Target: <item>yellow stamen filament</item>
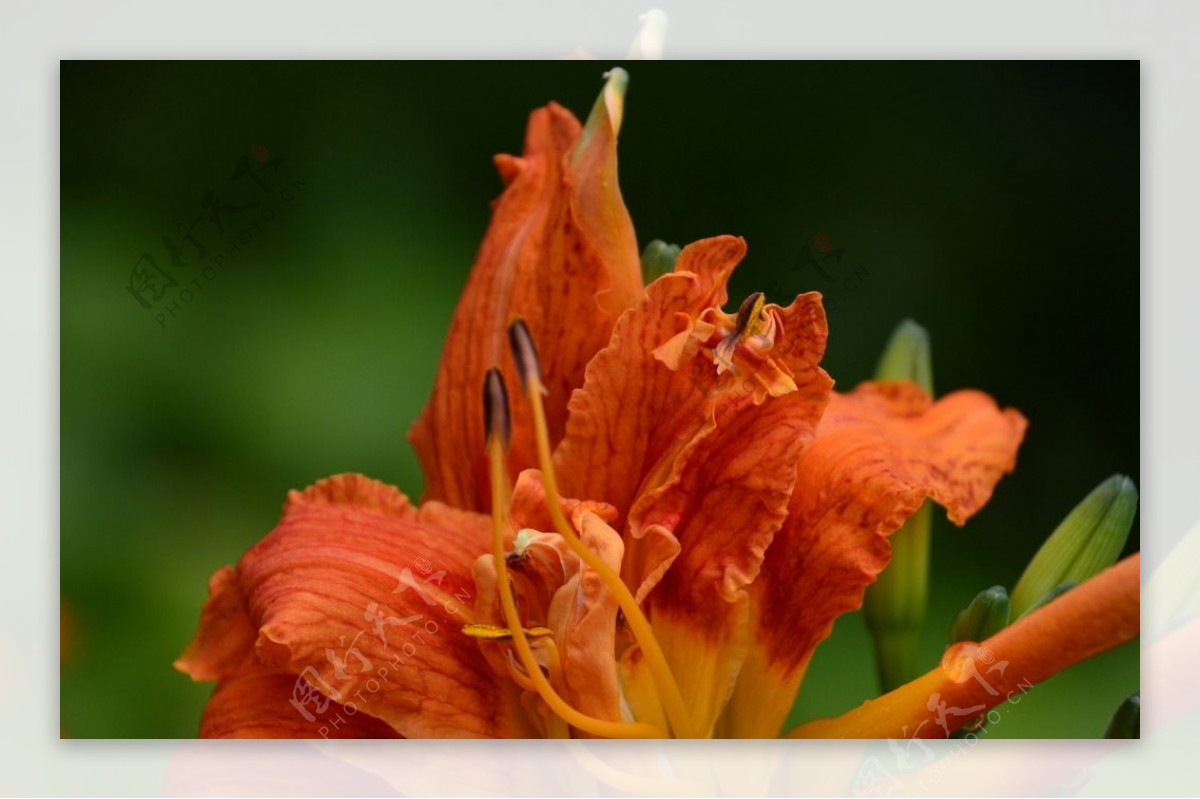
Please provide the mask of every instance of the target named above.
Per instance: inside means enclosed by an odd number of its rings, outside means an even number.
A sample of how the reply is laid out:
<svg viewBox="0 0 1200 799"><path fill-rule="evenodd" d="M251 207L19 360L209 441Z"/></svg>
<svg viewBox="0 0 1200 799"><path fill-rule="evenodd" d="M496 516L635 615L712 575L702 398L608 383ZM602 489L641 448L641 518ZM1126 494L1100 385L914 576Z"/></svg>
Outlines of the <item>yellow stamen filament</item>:
<svg viewBox="0 0 1200 799"><path fill-rule="evenodd" d="M504 533L506 526L503 505L500 500L507 494L503 445L498 435L490 435L488 442L492 489L493 555L500 601L506 624L512 635L512 642L520 662L538 695L554 713L571 726L583 732L600 737L615 738L662 738L667 736L663 730L652 724L615 722L588 716L570 705L558 694L546 678L537 662L519 617L515 601L511 591L504 547Z"/></svg>
<svg viewBox="0 0 1200 799"><path fill-rule="evenodd" d="M547 669L549 673L549 677L552 684L558 682L561 677L561 665L556 644L552 638L548 638L538 642L545 651L547 659Z"/></svg>
<svg viewBox="0 0 1200 799"><path fill-rule="evenodd" d="M617 601L635 638L640 645L648 667L658 687L663 706L676 737L685 738L696 737L690 716L676 682L650 624L628 588L618 575L594 552L583 543L566 518L560 501L550 449L548 428L542 398L543 388L537 375L531 375L524 386L532 407L539 461L542 472L548 509L555 528L581 560L596 572Z"/></svg>
<svg viewBox="0 0 1200 799"><path fill-rule="evenodd" d="M549 680L552 685L564 685L562 674L561 663L556 645L552 637L542 638L537 642L546 657ZM570 738L569 729L560 717L551 715L548 720L549 726L548 737L555 738ZM660 729L661 734L666 735L665 726Z"/></svg>

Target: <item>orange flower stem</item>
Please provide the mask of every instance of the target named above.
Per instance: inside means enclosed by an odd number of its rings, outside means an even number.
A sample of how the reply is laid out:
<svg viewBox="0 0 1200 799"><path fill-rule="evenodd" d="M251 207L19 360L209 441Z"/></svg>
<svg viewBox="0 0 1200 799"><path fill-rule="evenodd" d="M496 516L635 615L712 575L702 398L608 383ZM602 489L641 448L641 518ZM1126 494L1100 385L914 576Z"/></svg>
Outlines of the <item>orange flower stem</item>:
<svg viewBox="0 0 1200 799"><path fill-rule="evenodd" d="M538 452L549 512L555 527L575 553L599 575L618 603L637 642L641 647L674 734L681 739L697 737L684 700L650 624L633 595L620 577L595 553L582 542L566 518L561 505L549 444L550 439L542 399L543 388L539 377L531 376L524 384L532 408Z"/></svg>
<svg viewBox="0 0 1200 799"><path fill-rule="evenodd" d="M500 600L506 623L512 633L512 641L521 664L540 697L552 711L573 727L588 734L609 738L666 738L665 732L654 724L614 722L586 715L570 705L558 694L546 678L537 662L521 623L511 589L504 548L505 517L501 498L507 494L507 485L503 444L498 436L491 435L488 442L493 502L493 554Z"/></svg>
<svg viewBox="0 0 1200 799"><path fill-rule="evenodd" d="M1133 554L978 645L966 642L948 648L940 667L837 718L812 721L790 731L786 737L881 738L898 739L944 737L1043 680L1073 664L1133 639L1140 633L1139 602L1140 554Z"/></svg>

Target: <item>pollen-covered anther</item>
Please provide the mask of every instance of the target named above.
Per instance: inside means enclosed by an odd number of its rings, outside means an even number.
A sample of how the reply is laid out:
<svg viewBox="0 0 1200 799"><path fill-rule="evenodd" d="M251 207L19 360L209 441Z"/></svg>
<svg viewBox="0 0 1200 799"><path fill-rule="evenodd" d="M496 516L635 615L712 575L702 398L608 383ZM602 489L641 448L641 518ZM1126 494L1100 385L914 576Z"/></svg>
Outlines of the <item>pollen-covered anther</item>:
<svg viewBox="0 0 1200 799"><path fill-rule="evenodd" d="M464 625L461 632L469 637L487 640L507 641L512 639L514 634L508 627L479 623ZM552 630L543 626L522 627L525 637L535 639L554 635Z"/></svg>
<svg viewBox="0 0 1200 799"><path fill-rule="evenodd" d="M739 309L736 319L736 334L740 336L749 336L757 334L762 324L763 310L765 303L765 295L762 291L753 293L744 300Z"/></svg>
<svg viewBox="0 0 1200 799"><path fill-rule="evenodd" d="M739 344L760 357L773 347L775 332L775 317L766 311L765 296L763 292L753 292L743 301L733 321L733 329L724 336L714 349L714 359L717 364L718 374L734 369L733 360Z"/></svg>

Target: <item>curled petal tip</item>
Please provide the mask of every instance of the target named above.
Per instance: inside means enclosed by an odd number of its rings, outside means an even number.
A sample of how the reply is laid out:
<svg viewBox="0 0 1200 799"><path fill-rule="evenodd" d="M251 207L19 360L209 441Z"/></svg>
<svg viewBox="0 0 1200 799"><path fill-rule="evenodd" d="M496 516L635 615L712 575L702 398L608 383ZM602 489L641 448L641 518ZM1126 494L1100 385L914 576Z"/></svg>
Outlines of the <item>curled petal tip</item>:
<svg viewBox="0 0 1200 799"><path fill-rule="evenodd" d="M628 87L629 75L625 70L619 67L615 67L605 74L606 82L598 102L602 101L610 119L614 134L619 132L623 117L624 99Z"/></svg>
<svg viewBox="0 0 1200 799"><path fill-rule="evenodd" d="M623 118L624 101L629 79L628 73L618 66L605 73L606 82L589 115L574 155L577 159L582 157L593 141L603 141L608 137L597 134L608 133L614 141L620 129Z"/></svg>

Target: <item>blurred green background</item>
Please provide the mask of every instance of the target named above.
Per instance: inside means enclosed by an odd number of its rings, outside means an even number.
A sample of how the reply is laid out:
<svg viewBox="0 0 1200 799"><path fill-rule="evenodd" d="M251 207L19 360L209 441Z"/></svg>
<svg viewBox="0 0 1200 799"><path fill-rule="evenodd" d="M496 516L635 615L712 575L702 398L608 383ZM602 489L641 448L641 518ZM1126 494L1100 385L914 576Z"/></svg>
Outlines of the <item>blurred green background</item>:
<svg viewBox="0 0 1200 799"><path fill-rule="evenodd" d="M501 185L489 160L496 152L519 152L528 111L553 99L585 117L608 63L570 61L547 63L62 63L61 76L61 588L63 608L61 727L71 737L191 737L211 686L194 684L170 667L195 630L209 575L273 528L286 491L341 471L362 471L419 497L423 480L404 434L427 399L445 330ZM935 665L952 615L984 586L1013 583L1043 538L1085 493L1114 471L1139 479L1139 70L1137 62L633 63L620 149L622 188L642 244L656 237L679 243L728 231L748 238L749 256L732 281L733 302L759 288L781 303L804 289L826 292L831 330L826 367L844 390L869 377L892 327L909 315L932 331L937 391L979 386L1032 421L1016 472L1002 482L991 504L963 530L937 518L925 666ZM1136 641L1047 681L989 730L988 737L1096 737L1121 699L1139 687ZM865 625L851 613L816 655L793 716L803 719L845 711L876 693ZM145 253L179 284L145 309L127 288ZM800 260L815 238L845 252L828 279ZM162 238L179 242L191 230L175 267Z"/></svg>

